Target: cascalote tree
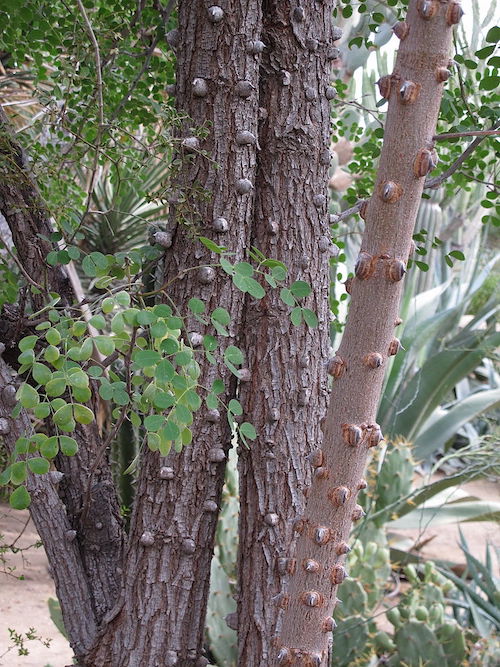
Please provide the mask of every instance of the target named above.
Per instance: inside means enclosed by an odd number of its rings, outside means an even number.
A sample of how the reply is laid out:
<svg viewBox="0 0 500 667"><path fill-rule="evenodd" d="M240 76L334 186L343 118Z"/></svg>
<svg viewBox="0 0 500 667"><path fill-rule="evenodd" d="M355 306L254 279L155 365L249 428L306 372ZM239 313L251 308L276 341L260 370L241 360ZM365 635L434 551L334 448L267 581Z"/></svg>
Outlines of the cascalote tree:
<svg viewBox="0 0 500 667"><path fill-rule="evenodd" d="M241 446L238 455L240 485L239 570L238 621L239 665L269 665L290 562L287 558L293 539L293 519L304 511L304 491L310 481L307 457L315 454L322 437L321 421L326 411L328 390L325 360L329 353L329 266L333 248L330 236L326 190L330 160L330 105L336 91L331 84L331 64L337 53L334 43L342 34L331 22L335 2L316 3L312 8L292 0L263 2L263 51L259 85L259 104L263 111L259 128L259 149L257 164L255 207L251 243L266 255L286 264L292 289L270 290L263 300L249 298L242 326L241 346L246 355L251 381L242 385L240 394L245 417L255 426L259 438L248 448Z"/></svg>
<svg viewBox="0 0 500 667"><path fill-rule="evenodd" d="M365 485L363 474L369 449L378 445L383 436L375 420L387 359L399 351L400 344L394 333L399 322L398 313L407 261L412 249L412 234L426 175L438 163L433 141L444 83L447 79L453 27L462 17L461 5L455 1L411 0L406 19L395 26L394 31L401 40L393 73L379 80L380 92L389 102L384 132L384 140L374 192L361 212L367 224L350 288L351 301L341 346L329 363L329 369L334 381L326 423L322 451L308 496L306 510L295 526L299 536L293 564L276 661L280 665L327 665L331 655L331 634L335 624L332 617L338 587L347 575L344 564L352 522L363 518L363 510L356 502L356 496Z"/></svg>

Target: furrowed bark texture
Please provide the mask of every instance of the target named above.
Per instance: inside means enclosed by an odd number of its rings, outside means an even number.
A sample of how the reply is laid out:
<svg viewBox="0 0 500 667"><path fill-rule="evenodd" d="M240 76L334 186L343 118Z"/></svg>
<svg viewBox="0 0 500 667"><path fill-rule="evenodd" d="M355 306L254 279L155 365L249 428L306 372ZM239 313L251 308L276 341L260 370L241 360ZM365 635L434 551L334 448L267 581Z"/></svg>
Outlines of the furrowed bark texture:
<svg viewBox="0 0 500 667"><path fill-rule="evenodd" d="M362 515L356 504L356 495L363 484L362 477L369 447L379 442L380 434L374 421L388 355L398 349L393 340L402 287L403 267L410 251L413 228L427 171L432 161L432 139L435 129L443 86L435 71L447 67L452 31L449 18L460 20L459 7L453 2L429 2L434 14L426 19L418 10L423 4L411 0L407 17L408 35L401 41L395 68L390 80L389 106L375 191L368 204L366 215L366 229L352 287L352 298L347 322L341 345L330 367L336 377L328 412L323 449L327 475L321 479L315 478L311 487L303 520L296 525L300 535L296 552L296 570L290 581L288 605L285 612L276 661L280 665L327 665L337 588L346 574L343 568L351 522Z"/></svg>
<svg viewBox="0 0 500 667"><path fill-rule="evenodd" d="M293 519L304 511L304 488L310 477L306 456L320 449L322 438L321 422L327 407L328 307L330 240L327 210L326 185L330 158L329 145L330 108L330 67L333 44L332 12L335 2L315 3L314 10L302 9L295 1L267 0L263 3L263 41L266 45L261 68L260 106L267 111L260 127L256 203L252 243L267 256L285 262L290 281L303 280L314 286L314 292L300 303L316 312L319 318L319 329L291 325L289 307L280 300L279 289L272 290L260 301L249 299L242 328L244 348L252 379L241 386L241 398L246 419L255 425L259 438L247 448L240 447L239 472L241 505L240 522L238 629L240 665L270 665L279 615L286 599L283 594L285 581L295 563L289 557L293 533Z"/></svg>
<svg viewBox="0 0 500 667"><path fill-rule="evenodd" d="M96 622L92 598L86 574L83 567L76 536L67 517L64 505L57 492L57 470L44 475L29 474L26 484L31 496L30 513L42 541L49 560L58 598L61 603L61 609L66 630L71 638L72 647L77 655L82 655L89 649L95 637ZM33 432L30 418L24 409L16 419L11 417L12 408L16 405L15 394L17 390L16 376L0 355L0 431L3 443L8 453L13 453L17 439Z"/></svg>
<svg viewBox="0 0 500 667"><path fill-rule="evenodd" d="M260 3L255 0L220 2L224 15L209 13L212 2L186 0L179 2L179 38L176 91L179 107L192 118L183 125L179 157L184 162L170 198L177 226L172 229L173 243L166 255L164 281L173 283L163 291L165 303L174 304L180 315L188 315L187 300L195 295L206 303L207 314L217 307L226 308L232 318L223 346L235 343L245 297L222 271L209 266L219 260L191 235L186 222L233 252L231 261L241 261L248 246L252 219L256 156L259 56L250 52L248 43L259 38L261 30ZM129 540L123 607L88 659L88 665L138 666L169 665L204 665L208 662L202 655L204 625L216 524L231 434L223 407L219 414L202 406L194 418L192 443L179 454L174 452L165 458L147 450L143 455ZM201 375L198 384L208 388L217 377L223 377L227 391L220 396L225 404L236 394L236 380L222 364L208 365L200 348ZM200 138L199 150L191 154L181 142L203 126L208 130L206 138ZM186 328L189 334L216 334L213 327L188 318ZM190 188L204 189L209 197L198 197ZM189 210L179 200L185 194ZM246 178L252 187L247 191Z"/></svg>
<svg viewBox="0 0 500 667"><path fill-rule="evenodd" d="M74 457L58 455L55 465L65 475L58 487L71 528L77 531L77 541L82 565L87 577L96 624L100 622L104 616L115 604L120 584L120 571L123 543L123 534L118 502L111 477L111 473L105 454L101 465L90 478L89 471L103 445L97 426L94 422L88 426L78 425L74 435L80 449ZM0 158L3 171L0 183L0 211L8 223L20 263L29 277L43 288L41 294L28 293L34 311L45 305L48 291L57 292L61 298L58 306L69 307L77 301L70 281L63 267L51 267L44 262L48 252L54 249L54 245L39 235L49 238L53 230L48 212L36 186L24 151L11 132L5 114L0 109ZM82 611L78 604L72 605L67 599L66 604L67 614L72 613L78 618ZM34 331L26 331L21 325L18 337ZM88 404L96 413L96 399ZM58 562L52 562L51 567L58 568ZM7 348L13 342L5 341ZM82 511L88 501L87 511Z"/></svg>

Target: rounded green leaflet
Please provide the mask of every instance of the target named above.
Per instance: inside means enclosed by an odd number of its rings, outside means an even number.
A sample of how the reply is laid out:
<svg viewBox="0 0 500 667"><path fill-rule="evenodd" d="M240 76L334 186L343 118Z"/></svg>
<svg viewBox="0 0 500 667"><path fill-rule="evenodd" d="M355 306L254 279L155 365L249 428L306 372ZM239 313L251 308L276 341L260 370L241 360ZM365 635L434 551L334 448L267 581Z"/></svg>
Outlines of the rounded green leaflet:
<svg viewBox="0 0 500 667"><path fill-rule="evenodd" d="M40 398L37 391L32 387L26 383L23 383L19 388L16 394L16 397L23 407L27 409L33 408L40 402Z"/></svg>
<svg viewBox="0 0 500 667"><path fill-rule="evenodd" d="M10 506L14 509L20 510L25 509L30 505L31 497L25 486L20 486L14 490L11 495L9 501Z"/></svg>
<svg viewBox="0 0 500 667"><path fill-rule="evenodd" d="M30 471L36 474L45 474L50 470L50 465L47 459L40 457L35 457L27 460L28 468L29 466Z"/></svg>
<svg viewBox="0 0 500 667"><path fill-rule="evenodd" d="M47 459L52 459L56 456L59 449L59 441L56 435L54 435L42 442L39 448L40 454Z"/></svg>
<svg viewBox="0 0 500 667"><path fill-rule="evenodd" d="M18 345L20 351L23 352L30 349L33 349L35 345L38 340L38 336L34 335L30 335L32 336L27 336L21 339Z"/></svg>
<svg viewBox="0 0 500 667"><path fill-rule="evenodd" d="M90 424L94 419L94 414L91 409L83 405L77 403L73 405L73 413L75 421L82 424Z"/></svg>
<svg viewBox="0 0 500 667"><path fill-rule="evenodd" d="M58 345L61 341L61 335L58 330L54 328L51 328L46 331L45 336L46 339L49 344L54 346Z"/></svg>
<svg viewBox="0 0 500 667"><path fill-rule="evenodd" d="M32 368L32 374L35 381L39 384L45 385L52 377L52 373L48 367L41 363L35 362Z"/></svg>
<svg viewBox="0 0 500 667"><path fill-rule="evenodd" d="M34 351L31 349L27 349L19 354L18 359L19 363L24 365L25 364L31 364L34 362L35 358Z"/></svg>
<svg viewBox="0 0 500 667"><path fill-rule="evenodd" d="M67 436L59 436L58 438L61 451L64 455L69 456L73 456L78 450L78 445L75 439L71 437Z"/></svg>
<svg viewBox="0 0 500 667"><path fill-rule="evenodd" d="M66 404L57 409L53 416L53 420L56 425L59 426L68 422L72 417L73 412L72 410L73 406L70 404Z"/></svg>
<svg viewBox="0 0 500 667"><path fill-rule="evenodd" d="M12 464L10 468L10 480L15 486L22 484L26 480L27 474L26 461L19 461Z"/></svg>
<svg viewBox="0 0 500 667"><path fill-rule="evenodd" d="M48 396L55 397L62 395L66 389L66 380L63 378L56 378L51 380L45 385L45 390Z"/></svg>
<svg viewBox="0 0 500 667"><path fill-rule="evenodd" d="M60 353L58 348L52 345L49 345L44 351L44 359L48 362L52 364L58 360L60 356Z"/></svg>

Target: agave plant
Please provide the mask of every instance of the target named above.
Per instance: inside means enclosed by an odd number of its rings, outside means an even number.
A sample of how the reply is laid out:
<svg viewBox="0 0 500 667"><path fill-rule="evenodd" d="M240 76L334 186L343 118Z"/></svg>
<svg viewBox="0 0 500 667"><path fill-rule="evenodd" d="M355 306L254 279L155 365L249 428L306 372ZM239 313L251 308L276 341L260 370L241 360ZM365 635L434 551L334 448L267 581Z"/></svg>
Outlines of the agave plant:
<svg viewBox="0 0 500 667"><path fill-rule="evenodd" d="M117 168L107 165L99 171L92 194L89 211L85 214L81 228L85 235L84 250L88 252L94 251L109 254L130 249L147 241L151 225L160 226L166 217L166 208L163 202L151 199L151 193L157 192L166 175L167 168L165 162L145 164L130 160L123 163Z"/></svg>

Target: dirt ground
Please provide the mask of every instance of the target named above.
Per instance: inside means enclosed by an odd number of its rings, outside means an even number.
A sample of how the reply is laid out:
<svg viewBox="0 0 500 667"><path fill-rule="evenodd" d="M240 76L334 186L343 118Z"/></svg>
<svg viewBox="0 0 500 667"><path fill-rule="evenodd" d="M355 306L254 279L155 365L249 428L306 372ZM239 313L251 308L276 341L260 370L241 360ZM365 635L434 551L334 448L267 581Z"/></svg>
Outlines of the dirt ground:
<svg viewBox="0 0 500 667"><path fill-rule="evenodd" d="M54 587L43 547L33 547L15 554L8 552L4 555L6 562L0 565L0 665L11 667L64 667L71 664L72 652L67 642L53 624L48 611L47 599L55 596ZM459 537L457 524L434 527L430 526L424 533L417 531L404 531L408 537L421 541L434 535L421 552L425 557L445 559L456 562L463 560L457 544ZM24 527L24 531L14 546L24 548L36 543L38 536L27 512L12 511L8 506L0 505L0 533L3 537L3 544L12 544ZM460 525L474 555L483 560L486 543L500 545L500 528L498 524L487 522L470 522ZM478 481L462 487L472 496L496 502L500 501L500 482ZM25 640L24 645L30 654L21 657L9 637L9 627L17 633L25 633L34 628L38 637L51 640L48 648L39 640Z"/></svg>

